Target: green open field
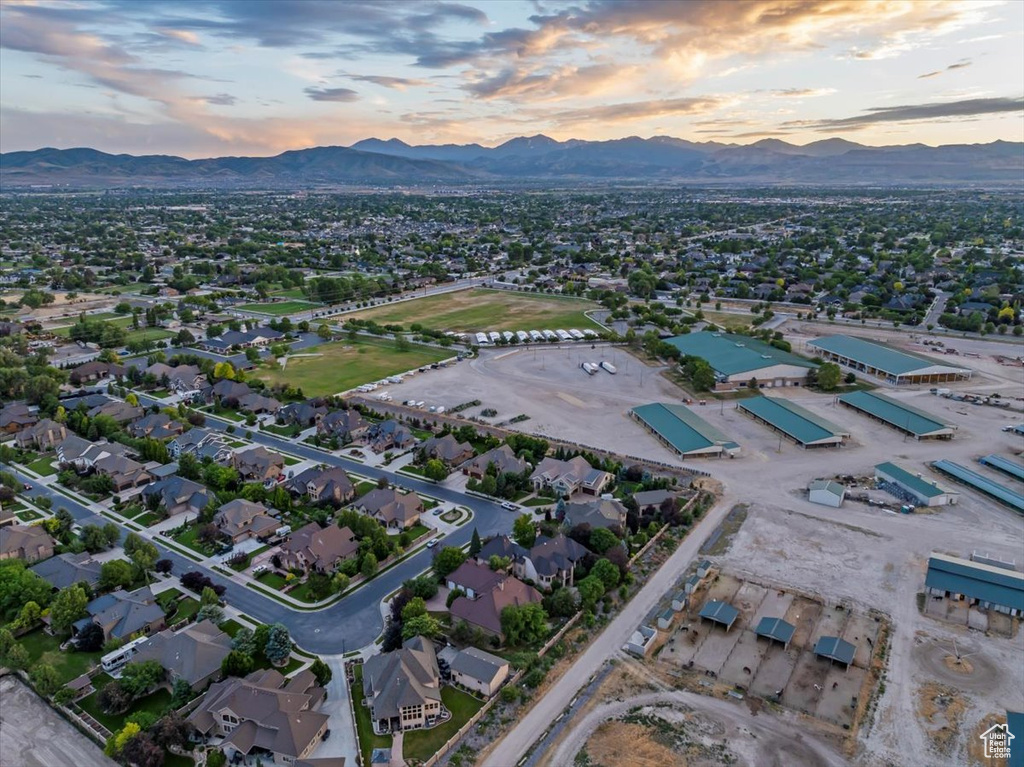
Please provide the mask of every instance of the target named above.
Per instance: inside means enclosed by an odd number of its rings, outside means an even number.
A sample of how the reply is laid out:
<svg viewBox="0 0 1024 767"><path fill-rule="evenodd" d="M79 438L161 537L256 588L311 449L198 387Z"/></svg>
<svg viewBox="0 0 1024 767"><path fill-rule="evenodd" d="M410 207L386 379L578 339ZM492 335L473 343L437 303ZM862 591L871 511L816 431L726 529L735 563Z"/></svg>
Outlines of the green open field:
<svg viewBox="0 0 1024 767"><path fill-rule="evenodd" d="M373 320L381 324L399 324L407 327L416 322L430 329L466 332L584 328L596 329L596 325L584 315L585 311L596 309L598 305L586 300L545 295L479 289L437 295L373 308L347 316Z"/></svg>
<svg viewBox="0 0 1024 767"><path fill-rule="evenodd" d="M292 358L284 370L261 368L253 375L271 384L288 384L301 388L306 397L332 395L360 385L454 356L450 351L412 344L408 351L398 351L392 342L359 340L331 342L311 349L317 356Z"/></svg>
<svg viewBox="0 0 1024 767"><path fill-rule="evenodd" d="M305 301L306 297L301 288L296 287L294 288L285 289L271 292L271 295L275 297L294 299Z"/></svg>
<svg viewBox="0 0 1024 767"><path fill-rule="evenodd" d="M741 314L722 312L707 309L703 309L703 312L705 320L712 322L726 330L740 331L748 329L755 315L751 314Z"/></svg>
<svg viewBox="0 0 1024 767"><path fill-rule="evenodd" d="M288 300L280 302L261 304L252 304L240 305L238 308L275 316L289 315L304 311L308 311L320 305L314 303L302 300Z"/></svg>

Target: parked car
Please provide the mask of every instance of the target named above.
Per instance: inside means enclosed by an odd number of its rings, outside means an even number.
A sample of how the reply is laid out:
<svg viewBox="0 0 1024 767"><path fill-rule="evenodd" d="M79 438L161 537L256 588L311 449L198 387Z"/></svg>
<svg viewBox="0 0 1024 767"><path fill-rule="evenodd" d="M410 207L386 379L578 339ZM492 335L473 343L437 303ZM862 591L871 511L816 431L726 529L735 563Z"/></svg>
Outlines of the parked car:
<svg viewBox="0 0 1024 767"><path fill-rule="evenodd" d="M429 541L426 543L427 548L431 548L435 547L437 543L437 539L433 539Z"/></svg>
<svg viewBox="0 0 1024 767"><path fill-rule="evenodd" d="M519 507L516 504L509 501L501 502L501 508L511 511L518 511Z"/></svg>

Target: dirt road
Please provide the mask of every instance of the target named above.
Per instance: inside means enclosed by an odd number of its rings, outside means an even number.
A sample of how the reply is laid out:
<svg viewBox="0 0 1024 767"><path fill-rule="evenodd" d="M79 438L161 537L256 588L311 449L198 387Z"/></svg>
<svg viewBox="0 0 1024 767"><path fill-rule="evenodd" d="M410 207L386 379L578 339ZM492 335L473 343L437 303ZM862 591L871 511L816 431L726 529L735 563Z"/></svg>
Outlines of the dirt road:
<svg viewBox="0 0 1024 767"><path fill-rule="evenodd" d="M732 495L724 497L704 516L678 548L654 575L556 683L497 745L484 762L485 767L510 767L519 761L539 736L569 703L592 674L599 669L606 660L618 652L632 633L654 607L696 556L703 542L722 521L736 500Z"/></svg>

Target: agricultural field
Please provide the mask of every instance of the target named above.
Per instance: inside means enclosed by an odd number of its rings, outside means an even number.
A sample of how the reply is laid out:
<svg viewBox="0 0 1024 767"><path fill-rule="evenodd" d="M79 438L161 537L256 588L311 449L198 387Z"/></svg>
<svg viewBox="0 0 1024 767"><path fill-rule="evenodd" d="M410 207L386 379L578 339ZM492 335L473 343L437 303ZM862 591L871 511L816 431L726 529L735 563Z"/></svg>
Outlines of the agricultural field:
<svg viewBox="0 0 1024 767"><path fill-rule="evenodd" d="M281 316L294 314L299 312L308 311L320 305L315 303L303 300L286 300L281 302L258 304L248 304L239 306L238 308L270 315Z"/></svg>
<svg viewBox="0 0 1024 767"><path fill-rule="evenodd" d="M363 384L454 356L453 352L412 344L407 351L398 351L392 343L360 340L328 343L315 347L315 353L307 356L289 358L285 368L261 368L254 375L270 384L285 384L301 388L305 396L323 396L335 394Z"/></svg>
<svg viewBox="0 0 1024 767"><path fill-rule="evenodd" d="M431 296L374 308L345 316L376 321L380 324L396 324L407 326L418 323L429 329L468 332L512 330L588 328L596 329L595 323L585 316L584 312L598 308L597 304L586 300L543 295L479 289Z"/></svg>

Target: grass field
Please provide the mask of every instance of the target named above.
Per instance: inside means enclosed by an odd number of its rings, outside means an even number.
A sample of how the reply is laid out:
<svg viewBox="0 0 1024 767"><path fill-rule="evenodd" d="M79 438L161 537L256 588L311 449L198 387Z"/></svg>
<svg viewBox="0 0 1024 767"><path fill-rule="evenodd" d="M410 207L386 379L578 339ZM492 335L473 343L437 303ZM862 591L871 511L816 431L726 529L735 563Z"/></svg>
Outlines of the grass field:
<svg viewBox="0 0 1024 767"><path fill-rule="evenodd" d="M274 291L270 294L275 297L276 297L300 300L301 301L305 301L306 297L301 288L296 287L287 289Z"/></svg>
<svg viewBox="0 0 1024 767"><path fill-rule="evenodd" d="M138 330L129 330L126 339L126 344L135 341L157 341L166 339L177 335L173 332L162 328L141 328Z"/></svg>
<svg viewBox="0 0 1024 767"><path fill-rule="evenodd" d="M714 323L727 330L739 331L748 329L755 315L751 314L747 315L715 311L704 309L703 312L706 320Z"/></svg>
<svg viewBox="0 0 1024 767"><path fill-rule="evenodd" d="M288 300L280 302L261 304L252 304L242 305L238 307L244 309L255 312L278 316L294 314L298 312L307 311L319 305L314 303L302 300Z"/></svg>
<svg viewBox="0 0 1024 767"><path fill-rule="evenodd" d="M54 457L48 455L39 458L26 466L40 476L51 476L57 472L53 465Z"/></svg>
<svg viewBox="0 0 1024 767"><path fill-rule="evenodd" d="M97 664L104 652L63 652L59 649L61 640L45 633L40 629L21 637L18 641L27 650L30 662L28 666L29 671L39 664L48 664L54 666L62 685L81 675Z"/></svg>
<svg viewBox="0 0 1024 767"><path fill-rule="evenodd" d="M348 316L373 320L381 324L399 324L407 327L416 322L430 329L468 332L512 330L588 328L596 329L595 324L585 316L583 312L598 308L593 302L579 299L479 289L427 297L374 308Z"/></svg>
<svg viewBox="0 0 1024 767"><path fill-rule="evenodd" d="M366 383L451 357L451 352L413 344L408 351L398 351L391 342L361 341L332 342L315 347L316 356L292 358L284 370L261 368L253 375L271 384L288 384L301 388L306 397L332 395Z"/></svg>

